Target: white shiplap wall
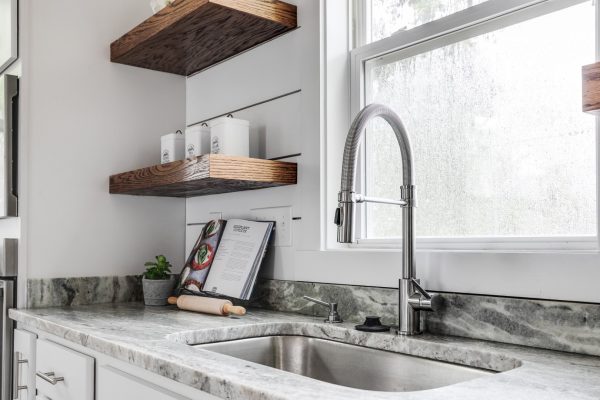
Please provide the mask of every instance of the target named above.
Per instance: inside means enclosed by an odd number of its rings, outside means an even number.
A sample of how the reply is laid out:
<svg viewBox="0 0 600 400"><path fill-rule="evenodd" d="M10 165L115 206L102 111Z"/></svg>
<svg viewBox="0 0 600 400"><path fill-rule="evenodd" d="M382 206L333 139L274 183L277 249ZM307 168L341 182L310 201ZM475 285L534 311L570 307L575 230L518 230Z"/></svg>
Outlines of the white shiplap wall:
<svg viewBox="0 0 600 400"><path fill-rule="evenodd" d="M276 247L265 269L266 275L284 279L295 279L296 252L304 249L318 250L320 245L320 144L321 138L320 117L321 95L320 64L321 39L320 16L320 1L303 1L291 2L298 4L298 22L299 28L227 61L187 79L187 122L190 124L295 91L299 92L238 112L234 116L251 121L252 155L269 158L298 153L303 155L289 160L298 162L298 185L245 192L218 195L188 199L186 203L186 223L204 222L211 218L211 212L222 212L224 218L249 218L251 208L292 206L294 216L302 218L293 222L293 247Z"/></svg>

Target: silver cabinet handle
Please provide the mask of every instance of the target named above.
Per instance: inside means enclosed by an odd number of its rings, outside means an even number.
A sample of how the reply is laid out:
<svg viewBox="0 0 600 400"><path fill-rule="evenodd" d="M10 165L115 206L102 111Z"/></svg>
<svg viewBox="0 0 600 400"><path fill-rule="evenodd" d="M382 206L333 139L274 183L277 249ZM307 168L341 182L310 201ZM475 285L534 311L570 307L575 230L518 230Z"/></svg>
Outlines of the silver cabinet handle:
<svg viewBox="0 0 600 400"><path fill-rule="evenodd" d="M41 378L47 382L53 385L55 385L60 381L64 381L64 377L56 377L54 372L50 372L44 373L40 372L36 372L36 376L37 376Z"/></svg>
<svg viewBox="0 0 600 400"><path fill-rule="evenodd" d="M13 376L12 395L12 399L17 400L21 398L19 392L22 390L27 389L27 385L19 385L20 380L19 373L20 371L19 364L24 364L28 363L28 359L21 359L22 353L15 350L13 358Z"/></svg>

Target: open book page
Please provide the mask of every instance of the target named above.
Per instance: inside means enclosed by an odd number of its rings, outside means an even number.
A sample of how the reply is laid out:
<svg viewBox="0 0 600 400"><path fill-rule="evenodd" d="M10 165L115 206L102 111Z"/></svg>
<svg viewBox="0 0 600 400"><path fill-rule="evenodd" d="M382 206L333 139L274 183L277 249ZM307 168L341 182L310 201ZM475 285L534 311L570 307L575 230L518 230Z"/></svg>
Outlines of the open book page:
<svg viewBox="0 0 600 400"><path fill-rule="evenodd" d="M274 223L249 221L236 219L227 221L220 243L204 286L204 290L240 299L248 299L267 245Z"/></svg>

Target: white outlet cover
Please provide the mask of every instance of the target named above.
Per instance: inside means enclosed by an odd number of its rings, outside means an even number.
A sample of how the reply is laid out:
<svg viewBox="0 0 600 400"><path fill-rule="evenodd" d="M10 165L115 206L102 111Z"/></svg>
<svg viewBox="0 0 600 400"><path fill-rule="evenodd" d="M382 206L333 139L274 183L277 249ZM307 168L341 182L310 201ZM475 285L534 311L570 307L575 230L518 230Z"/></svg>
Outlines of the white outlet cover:
<svg viewBox="0 0 600 400"><path fill-rule="evenodd" d="M273 241L273 245L279 247L287 247L292 246L292 206L278 206L280 207L259 208L250 210L252 219L258 221L275 221L275 229Z"/></svg>

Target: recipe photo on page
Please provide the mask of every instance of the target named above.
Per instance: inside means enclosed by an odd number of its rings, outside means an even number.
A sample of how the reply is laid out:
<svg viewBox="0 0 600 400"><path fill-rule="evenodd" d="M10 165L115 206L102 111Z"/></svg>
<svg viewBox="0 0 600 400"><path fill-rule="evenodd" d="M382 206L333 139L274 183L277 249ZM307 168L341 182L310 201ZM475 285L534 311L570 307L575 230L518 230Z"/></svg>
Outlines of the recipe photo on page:
<svg viewBox="0 0 600 400"><path fill-rule="evenodd" d="M210 272L203 288L207 291L242 299L249 299L250 295L274 225L272 222L259 222L236 219L232 219L227 222Z"/></svg>

